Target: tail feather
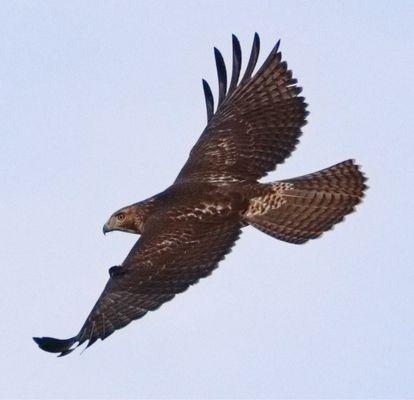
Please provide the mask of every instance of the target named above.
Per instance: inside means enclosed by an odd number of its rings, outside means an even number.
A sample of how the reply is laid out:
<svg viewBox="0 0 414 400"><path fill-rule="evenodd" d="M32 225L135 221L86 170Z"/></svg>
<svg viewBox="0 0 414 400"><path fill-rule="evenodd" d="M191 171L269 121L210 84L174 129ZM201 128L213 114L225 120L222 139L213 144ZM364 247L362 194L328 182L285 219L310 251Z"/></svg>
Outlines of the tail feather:
<svg viewBox="0 0 414 400"><path fill-rule="evenodd" d="M324 232L343 220L346 214L351 213L364 196L364 191L367 187L365 183L366 179L352 159L348 160L323 170L307 175L283 181L263 185L263 190L261 194L252 198L249 207L244 216L245 222L274 237L284 241L299 244L318 237Z"/></svg>

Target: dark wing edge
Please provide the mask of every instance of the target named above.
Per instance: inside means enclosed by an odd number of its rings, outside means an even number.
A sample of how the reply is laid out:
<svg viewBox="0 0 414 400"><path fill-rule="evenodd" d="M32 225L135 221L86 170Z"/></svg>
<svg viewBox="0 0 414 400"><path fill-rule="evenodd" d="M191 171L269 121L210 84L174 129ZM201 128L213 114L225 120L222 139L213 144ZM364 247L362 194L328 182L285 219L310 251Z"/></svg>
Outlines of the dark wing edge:
<svg viewBox="0 0 414 400"><path fill-rule="evenodd" d="M237 87L238 86L242 63L242 53L240 43L237 37L233 33L232 38L233 64L231 82L227 92L227 75L225 63L221 52L214 46L214 51L218 78L219 98L217 110L223 102L228 99ZM241 86L250 79L257 62L260 48L260 40L259 35L255 33L251 52L248 64L243 77L240 82ZM207 81L203 79L202 81L207 109L207 122L209 122L214 115L214 98L210 86Z"/></svg>
<svg viewBox="0 0 414 400"><path fill-rule="evenodd" d="M140 269L140 265L131 265L135 256L144 248L144 253L152 245L158 253L158 247L151 242L158 241L158 243L169 240L161 234L158 240L156 235L145 243L144 235L138 241L121 267L113 267L109 270L110 278L99 298L79 332L76 336L66 339L60 339L49 337L32 337L37 345L46 352L59 353L59 358L68 354L87 341L87 349L99 339L103 340L117 330L122 328L134 320L141 318L149 311L153 311L157 309L163 304L174 298L176 294L183 292L190 286L195 284L202 278L209 276L219 263L231 250L241 232L240 221L233 219L226 222L215 223L208 222L206 227L196 224L192 235L177 242L172 249L167 248L164 254L163 264L159 263L157 271L148 274L144 267ZM165 260L172 258L172 266L166 265ZM183 251L184 248L192 248L191 252ZM199 241L198 245L193 243L194 239Z"/></svg>
<svg viewBox="0 0 414 400"><path fill-rule="evenodd" d="M87 347L91 346L98 338L93 338L93 328L88 339L85 334L85 327L88 325L89 317L88 318L77 335L67 339L59 339L51 337L33 337L33 339L39 347L41 349L47 352L56 353L60 353L58 357L64 356L70 353L85 342L85 341L89 340ZM111 267L109 270L110 278L98 300L95 304L90 314L91 315L96 311L100 303L110 289L112 277L112 271L116 268L120 267ZM101 339L103 340L106 336Z"/></svg>
<svg viewBox="0 0 414 400"><path fill-rule="evenodd" d="M59 357L63 356L69 353L75 349L71 347L77 342L78 338L79 337L75 336L68 339L58 339L50 337L33 337L33 339L39 347L41 349L47 352L56 353L60 353Z"/></svg>
<svg viewBox="0 0 414 400"><path fill-rule="evenodd" d="M239 81L242 64L242 53L240 43L236 35L232 34L232 44L233 60L232 75L230 85L227 92L227 73L225 63L221 52L214 46L214 50L218 79L219 94L218 99L217 112L222 104L228 100L237 88L245 85L251 78L257 63L260 50L260 38L257 32L255 33L248 63L242 79ZM214 98L210 86L206 80L202 79L207 112L207 122L209 122L214 115ZM277 53L281 41L279 40L268 57L267 62L271 61L273 55ZM267 67L267 63L265 62L259 72Z"/></svg>

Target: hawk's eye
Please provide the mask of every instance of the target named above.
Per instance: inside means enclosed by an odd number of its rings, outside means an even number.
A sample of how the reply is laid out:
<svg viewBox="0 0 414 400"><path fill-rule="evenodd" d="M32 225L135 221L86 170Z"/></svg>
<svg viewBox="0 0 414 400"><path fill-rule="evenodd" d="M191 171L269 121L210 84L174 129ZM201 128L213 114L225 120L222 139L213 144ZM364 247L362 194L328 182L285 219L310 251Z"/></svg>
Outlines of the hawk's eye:
<svg viewBox="0 0 414 400"><path fill-rule="evenodd" d="M117 220L121 222L125 220L125 214L123 213L121 213L116 216Z"/></svg>

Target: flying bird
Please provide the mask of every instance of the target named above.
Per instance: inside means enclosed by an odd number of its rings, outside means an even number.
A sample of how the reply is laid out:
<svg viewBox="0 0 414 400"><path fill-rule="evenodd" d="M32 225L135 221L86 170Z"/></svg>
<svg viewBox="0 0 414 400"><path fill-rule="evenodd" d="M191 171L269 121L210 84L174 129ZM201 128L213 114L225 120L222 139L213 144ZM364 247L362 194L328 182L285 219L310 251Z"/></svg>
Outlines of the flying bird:
<svg viewBox="0 0 414 400"><path fill-rule="evenodd" d="M242 56L240 44L236 36L232 37L233 61L231 78L228 86L226 67L220 50L214 49L218 78L218 99L216 109L209 84L202 80L207 110L207 125L173 184L164 191L147 199L123 208L113 214L102 228L104 233L117 230L141 235L122 264L109 269L109 279L103 291L79 332L73 337L62 340L49 337L35 337L35 342L45 351L66 355L85 342L90 346L99 339L103 340L115 331L144 316L211 273L234 245L244 227L251 226L275 238L289 243L300 244L316 238L342 220L361 201L365 188L365 178L353 160L347 160L320 171L296 178L260 184L260 179L291 155L297 144L308 114L304 97L300 96L301 90L281 54L278 41L259 70L254 73L259 54L260 43L259 36L255 34L249 59L241 80Z"/></svg>

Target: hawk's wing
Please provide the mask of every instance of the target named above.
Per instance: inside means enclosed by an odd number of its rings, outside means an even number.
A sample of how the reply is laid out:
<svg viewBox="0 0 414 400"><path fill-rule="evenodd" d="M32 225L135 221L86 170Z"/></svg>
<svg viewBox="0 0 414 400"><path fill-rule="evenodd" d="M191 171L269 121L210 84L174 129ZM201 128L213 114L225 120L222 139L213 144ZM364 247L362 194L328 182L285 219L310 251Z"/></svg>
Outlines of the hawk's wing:
<svg viewBox="0 0 414 400"><path fill-rule="evenodd" d="M219 83L219 94L218 105L215 115L213 99L209 85L203 81L207 107L208 124L198 141L191 151L189 158L177 178L177 182L196 180L214 182L255 181L284 161L294 150L301 132L301 128L306 122L306 104L303 97L298 96L302 89L296 86L296 82L278 50L278 42L258 72L251 78L259 53L259 36L255 34L251 55L243 77L238 84L241 66L241 51L238 39L233 34L233 68L231 82L227 92L227 80L225 64L219 51L215 48L215 54Z"/></svg>
<svg viewBox="0 0 414 400"><path fill-rule="evenodd" d="M64 355L72 351L75 343L81 344L88 340L88 347L98 339L104 339L115 331L127 325L133 320L143 317L147 312L157 309L165 302L170 300L178 293L182 292L200 279L210 274L229 251L240 234L240 222L234 214L223 216L220 210L215 213L209 208L207 217L194 214L181 220L174 219L155 221L135 245L121 267L113 267L109 270L110 278L105 288L80 331L75 337L63 340L46 337L34 339L43 350L60 353Z"/></svg>

